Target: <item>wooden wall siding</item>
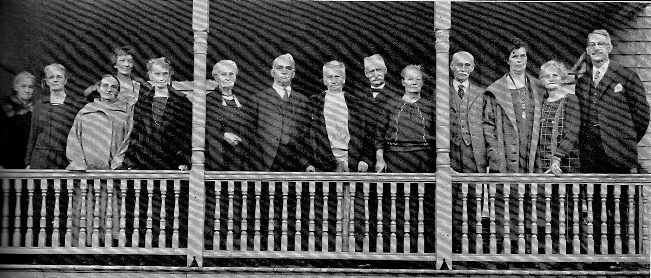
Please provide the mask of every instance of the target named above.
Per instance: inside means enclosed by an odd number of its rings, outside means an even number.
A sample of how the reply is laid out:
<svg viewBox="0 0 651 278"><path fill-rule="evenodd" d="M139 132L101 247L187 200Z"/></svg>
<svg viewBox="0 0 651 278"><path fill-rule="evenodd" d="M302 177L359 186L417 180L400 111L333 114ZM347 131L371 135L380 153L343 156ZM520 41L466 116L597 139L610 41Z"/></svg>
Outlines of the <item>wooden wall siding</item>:
<svg viewBox="0 0 651 278"><path fill-rule="evenodd" d="M616 60L625 66L635 70L643 81L647 96L647 101L651 104L651 4L640 10L636 17L632 20L627 28L614 31L613 38L615 47L613 51L613 60ZM640 164L646 169L651 171L651 125L646 135L638 145L639 157Z"/></svg>

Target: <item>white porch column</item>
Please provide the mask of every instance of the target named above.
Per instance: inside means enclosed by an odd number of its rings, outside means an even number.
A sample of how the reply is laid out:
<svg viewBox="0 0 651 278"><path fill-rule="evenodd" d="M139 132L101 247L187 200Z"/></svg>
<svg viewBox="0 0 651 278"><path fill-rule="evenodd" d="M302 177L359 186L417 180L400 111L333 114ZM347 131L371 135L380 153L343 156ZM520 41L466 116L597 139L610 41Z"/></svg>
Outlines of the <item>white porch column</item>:
<svg viewBox="0 0 651 278"><path fill-rule="evenodd" d="M209 5L208 0L193 0L192 28L194 35L194 42L193 49L194 55L193 92L189 96L193 104L192 113L192 152L189 191L188 235L187 258L187 265L190 266L194 259L201 268L203 261L202 253L204 248L204 238L205 192L205 184L204 180L205 168L204 164L206 114L206 70L207 40L209 25Z"/></svg>
<svg viewBox="0 0 651 278"><path fill-rule="evenodd" d="M450 150L449 103L449 35L451 24L451 1L442 1L435 4L435 32L436 40L435 44L436 54L436 150L437 154L436 167L436 196L435 200L436 204L436 268L440 270L444 262L446 263L448 268L452 269L452 196L450 159L449 154Z"/></svg>

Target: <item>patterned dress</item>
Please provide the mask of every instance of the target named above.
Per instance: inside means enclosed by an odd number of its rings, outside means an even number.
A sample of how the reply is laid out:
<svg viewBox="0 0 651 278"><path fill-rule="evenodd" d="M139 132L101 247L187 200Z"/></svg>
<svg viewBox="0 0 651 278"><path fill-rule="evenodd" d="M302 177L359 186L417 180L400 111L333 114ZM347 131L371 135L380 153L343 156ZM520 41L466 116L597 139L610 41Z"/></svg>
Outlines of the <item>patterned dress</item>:
<svg viewBox="0 0 651 278"><path fill-rule="evenodd" d="M567 104L571 102L576 102L576 96L569 94L563 98L550 102L544 102L542 111L541 126L541 134L539 148L539 152L542 162L543 169L549 169L553 157L556 150L563 140L569 136L575 136L578 132L578 128L576 120L568 114ZM565 173L578 173L580 169L578 150L575 146L566 157L562 158L561 163L561 170Z"/></svg>

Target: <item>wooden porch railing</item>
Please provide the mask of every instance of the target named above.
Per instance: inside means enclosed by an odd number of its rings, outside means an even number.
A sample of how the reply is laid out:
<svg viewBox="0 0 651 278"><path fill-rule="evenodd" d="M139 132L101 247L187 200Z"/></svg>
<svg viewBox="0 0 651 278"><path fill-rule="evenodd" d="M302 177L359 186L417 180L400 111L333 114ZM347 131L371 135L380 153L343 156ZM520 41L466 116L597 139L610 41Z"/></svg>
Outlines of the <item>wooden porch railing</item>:
<svg viewBox="0 0 651 278"><path fill-rule="evenodd" d="M205 176L206 205L204 211L190 211L188 204L188 172L172 171L96 171L84 173L63 171L3 170L0 174L2 181L0 235L0 254L71 254L188 255L187 238L203 240L202 259L232 258L255 259L317 259L435 261L437 246L452 245L453 261L551 262L649 262L651 199L651 175L569 175L565 176L505 174L456 174L452 175L453 209L452 223L437 222L434 203L438 187L434 175L424 174L249 173L235 172L207 172ZM446 243L435 236L440 225L452 225L453 237ZM189 214L196 214L203 219L204 229L187 228ZM190 234L198 229L202 234Z"/></svg>

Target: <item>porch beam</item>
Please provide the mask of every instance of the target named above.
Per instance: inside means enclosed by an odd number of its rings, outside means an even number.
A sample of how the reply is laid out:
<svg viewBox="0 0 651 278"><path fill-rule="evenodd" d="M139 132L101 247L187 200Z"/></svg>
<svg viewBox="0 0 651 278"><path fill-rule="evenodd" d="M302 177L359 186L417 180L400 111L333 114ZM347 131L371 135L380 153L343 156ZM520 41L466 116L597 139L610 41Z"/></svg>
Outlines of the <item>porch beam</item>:
<svg viewBox="0 0 651 278"><path fill-rule="evenodd" d="M205 149L206 103L206 72L207 38L209 30L209 5L208 0L193 0L192 27L194 35L194 42L193 49L194 55L193 92L189 97L193 104L192 113L192 155L191 160L192 166L190 172L189 183L188 241L187 266L193 266L193 261L196 261L197 266L201 267L203 262L202 254L204 246L204 235L203 233L205 209L205 166L204 168L205 157L204 153Z"/></svg>
<svg viewBox="0 0 651 278"><path fill-rule="evenodd" d="M451 26L451 1L442 1L435 4L435 32L436 40L435 44L436 54L436 148L437 155L436 164L436 195L435 199L436 215L436 268L441 269L445 262L448 269L452 269L452 196L450 158L449 155L450 151L449 102L449 34Z"/></svg>

